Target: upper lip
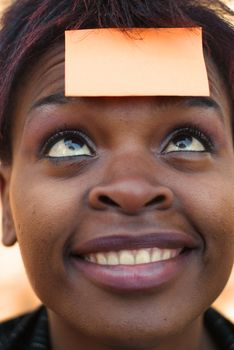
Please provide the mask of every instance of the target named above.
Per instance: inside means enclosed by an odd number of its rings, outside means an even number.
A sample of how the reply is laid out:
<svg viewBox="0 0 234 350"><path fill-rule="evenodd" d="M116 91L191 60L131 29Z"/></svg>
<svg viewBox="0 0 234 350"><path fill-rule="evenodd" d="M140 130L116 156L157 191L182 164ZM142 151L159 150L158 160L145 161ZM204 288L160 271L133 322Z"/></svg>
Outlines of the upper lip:
<svg viewBox="0 0 234 350"><path fill-rule="evenodd" d="M157 247L163 249L174 249L183 248L194 249L198 247L199 243L197 239L183 232L169 230L171 231L165 231L146 233L140 235L128 234L122 234L107 236L103 236L92 239L74 246L72 250L72 255L85 255L100 252L108 252L113 251L128 250L148 248Z"/></svg>

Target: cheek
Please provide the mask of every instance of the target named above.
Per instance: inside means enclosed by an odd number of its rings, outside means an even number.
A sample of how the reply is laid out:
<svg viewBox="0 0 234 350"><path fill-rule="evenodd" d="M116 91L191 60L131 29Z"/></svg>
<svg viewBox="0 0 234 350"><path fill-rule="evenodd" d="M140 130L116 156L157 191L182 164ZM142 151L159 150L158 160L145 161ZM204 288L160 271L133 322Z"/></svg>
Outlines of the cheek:
<svg viewBox="0 0 234 350"><path fill-rule="evenodd" d="M184 210L188 220L201 236L204 243L204 249L202 262L205 266L208 275L215 274L217 281L220 276L220 281L228 278L234 261L234 215L231 214L234 212L234 183L232 175L229 180L227 176L225 176L225 182L222 177L217 176L216 179L213 175L212 178L195 182L186 187L188 190L186 195L181 195Z"/></svg>
<svg viewBox="0 0 234 350"><path fill-rule="evenodd" d="M41 284L42 278L47 284L53 281L50 275L54 274L54 282L58 276L61 285L61 275L64 270L63 255L66 241L76 228L77 231L79 225L80 199L80 192L82 192L82 188L78 190L74 191L74 186L68 186L60 181L45 181L35 178L33 182L28 185L20 186L22 182L19 176L12 182L11 191L11 203L16 231L18 241L27 273L33 287L37 291L43 287L37 285L39 280Z"/></svg>

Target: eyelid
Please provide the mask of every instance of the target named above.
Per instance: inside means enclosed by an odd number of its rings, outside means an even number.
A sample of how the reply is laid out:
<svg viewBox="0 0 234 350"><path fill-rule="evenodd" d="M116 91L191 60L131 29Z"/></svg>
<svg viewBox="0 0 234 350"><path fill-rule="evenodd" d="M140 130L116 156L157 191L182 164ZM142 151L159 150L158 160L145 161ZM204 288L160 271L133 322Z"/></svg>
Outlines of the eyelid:
<svg viewBox="0 0 234 350"><path fill-rule="evenodd" d="M78 138L80 138L81 141L85 142L92 152L95 153L95 146L94 144L88 136L83 131L75 129L57 129L57 130L53 132L48 136L44 139L40 148L40 153L41 157L46 157L46 155L49 151L57 142L61 140L67 136L74 136Z"/></svg>
<svg viewBox="0 0 234 350"><path fill-rule="evenodd" d="M184 124L178 126L174 128L168 132L166 138L161 145L163 150L162 152L163 154L167 154L168 153L164 152L168 145L172 142L174 137L187 132L188 133L192 136L199 140L204 146L207 149L203 152L208 152L213 153L214 151L214 144L211 137L209 136L207 131L204 131L201 127L194 124ZM179 152L183 152L183 151L176 151ZM184 152L188 152L189 151L185 151Z"/></svg>

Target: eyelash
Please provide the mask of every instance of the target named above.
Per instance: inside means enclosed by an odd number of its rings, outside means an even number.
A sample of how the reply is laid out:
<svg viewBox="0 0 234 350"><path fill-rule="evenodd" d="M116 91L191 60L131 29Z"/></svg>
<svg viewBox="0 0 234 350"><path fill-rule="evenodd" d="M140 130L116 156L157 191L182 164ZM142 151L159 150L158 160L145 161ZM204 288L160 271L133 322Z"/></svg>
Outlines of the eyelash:
<svg viewBox="0 0 234 350"><path fill-rule="evenodd" d="M40 147L41 151L40 153L41 157L45 157L49 151L51 147L53 147L56 143L62 139L67 136L72 136L76 138L80 141L86 143L90 149L95 154L95 149L94 145L86 134L86 133L80 130L74 130L64 129L60 128L62 129L58 129L44 139ZM205 148L205 152L214 152L214 145L210 137L203 131L198 127L194 125L185 125L177 126L168 133L166 137L166 143L164 140L163 145L164 145L163 149L165 149L173 139L175 137L187 133L196 138L203 144ZM164 152L162 150L162 155Z"/></svg>
<svg viewBox="0 0 234 350"><path fill-rule="evenodd" d="M79 130L59 129L53 132L54 133L49 136L47 136L46 141L45 139L42 143L41 152L40 152L42 156L46 156L46 155L49 151L57 142L61 140L67 136L71 136L74 137L80 142L86 143L92 152L95 153L94 148L95 150L95 148L89 137L88 137L83 131Z"/></svg>
<svg viewBox="0 0 234 350"><path fill-rule="evenodd" d="M167 140L165 144L164 149L168 146L171 141L173 141L174 137L181 135L186 134L186 133L193 137L197 138L203 145L205 147L205 151L203 152L213 152L214 150L214 145L211 139L207 134L207 133L203 131L198 127L194 125L186 125L188 124L178 127L178 126L170 131L167 135L166 140Z"/></svg>

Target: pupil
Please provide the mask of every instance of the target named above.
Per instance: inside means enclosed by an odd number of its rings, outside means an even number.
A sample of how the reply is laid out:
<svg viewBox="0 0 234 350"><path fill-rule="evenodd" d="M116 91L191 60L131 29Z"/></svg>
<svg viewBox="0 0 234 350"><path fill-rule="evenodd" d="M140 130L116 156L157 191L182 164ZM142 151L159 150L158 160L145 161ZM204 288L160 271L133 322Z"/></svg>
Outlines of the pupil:
<svg viewBox="0 0 234 350"><path fill-rule="evenodd" d="M177 137L176 137L174 141L175 146L181 149L185 149L189 147L192 143L192 138L193 140L192 136L181 135Z"/></svg>
<svg viewBox="0 0 234 350"><path fill-rule="evenodd" d="M70 139L65 139L64 142L65 146L69 148L69 149L73 151L77 150L81 148L81 145L76 142L72 142L74 141Z"/></svg>

